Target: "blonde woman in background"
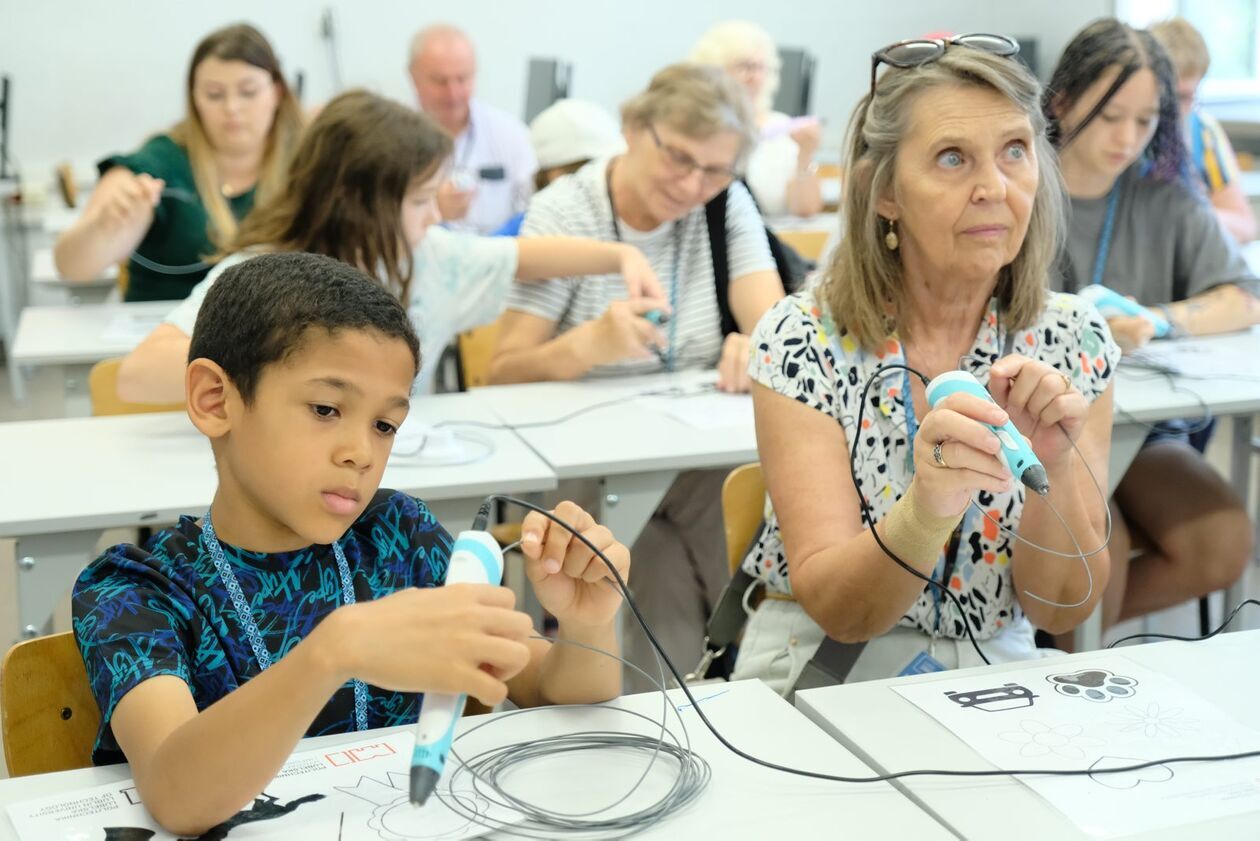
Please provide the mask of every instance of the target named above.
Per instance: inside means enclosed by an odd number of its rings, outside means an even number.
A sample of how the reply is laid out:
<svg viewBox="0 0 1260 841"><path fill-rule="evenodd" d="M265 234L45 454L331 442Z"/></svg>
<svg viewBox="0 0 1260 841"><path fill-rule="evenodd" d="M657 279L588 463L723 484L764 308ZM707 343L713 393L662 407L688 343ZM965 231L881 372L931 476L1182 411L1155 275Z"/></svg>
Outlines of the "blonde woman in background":
<svg viewBox="0 0 1260 841"><path fill-rule="evenodd" d="M127 301L183 299L211 268L205 258L234 237L237 225L258 202L279 191L302 126L300 107L283 77L277 56L264 36L252 26L240 23L211 33L198 44L191 60L186 84L187 110L185 118L168 132L153 136L132 154L111 156L98 163L101 179L79 220L58 239L54 256L59 273L66 279L84 281L99 277L109 265L128 260L129 279Z"/></svg>
<svg viewBox="0 0 1260 841"><path fill-rule="evenodd" d="M820 183L814 158L821 141L821 126L817 121L799 122L780 112L772 111L772 104L779 85L780 60L777 47L769 33L752 23L734 20L717 24L707 31L694 46L690 56L691 61L722 67L747 92L753 105L760 138L748 161L746 181L762 212L767 215L791 214L808 216L821 212L823 205Z"/></svg>
<svg viewBox="0 0 1260 841"><path fill-rule="evenodd" d="M1240 169L1233 148L1219 122L1200 107L1197 96L1198 89L1209 68L1210 56L1206 42L1200 33L1185 18L1175 18L1152 25L1149 31L1168 52L1176 74L1176 93L1181 121L1195 176L1202 185L1222 225L1241 245L1256 239L1257 227L1255 215L1240 184Z"/></svg>

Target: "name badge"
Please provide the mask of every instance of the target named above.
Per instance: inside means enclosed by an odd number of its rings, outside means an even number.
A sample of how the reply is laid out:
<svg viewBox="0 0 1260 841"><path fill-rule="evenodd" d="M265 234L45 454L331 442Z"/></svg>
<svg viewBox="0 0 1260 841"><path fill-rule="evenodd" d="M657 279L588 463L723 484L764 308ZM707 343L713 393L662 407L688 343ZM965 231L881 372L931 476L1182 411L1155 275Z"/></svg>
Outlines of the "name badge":
<svg viewBox="0 0 1260 841"><path fill-rule="evenodd" d="M926 674L945 671L946 667L925 651L920 651L897 676L904 676Z"/></svg>
<svg viewBox="0 0 1260 841"><path fill-rule="evenodd" d="M486 181L503 181L506 177L506 173L505 168L501 165L494 165L480 168L478 172L479 178Z"/></svg>

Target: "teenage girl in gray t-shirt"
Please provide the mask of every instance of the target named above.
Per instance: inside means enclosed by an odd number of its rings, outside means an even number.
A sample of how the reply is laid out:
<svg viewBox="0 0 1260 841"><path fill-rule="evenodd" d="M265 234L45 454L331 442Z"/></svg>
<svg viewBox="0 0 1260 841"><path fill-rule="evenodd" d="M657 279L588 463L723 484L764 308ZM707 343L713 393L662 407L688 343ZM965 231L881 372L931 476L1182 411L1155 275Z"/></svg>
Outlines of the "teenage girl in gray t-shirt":
<svg viewBox="0 0 1260 841"><path fill-rule="evenodd" d="M1244 329L1260 321L1260 284L1216 219L1208 202L1190 187L1187 153L1177 122L1174 73L1166 53L1150 34L1112 19L1102 19L1080 31L1065 50L1047 88L1045 106L1070 200L1068 239L1059 284L1070 291L1097 282L1163 312L1174 325L1174 333L1201 335ZM1239 577L1252 552L1252 529L1245 510L1232 490L1191 445L1186 434L1170 435L1161 431L1151 436L1119 483L1112 502L1115 526L1110 546L1111 578L1104 600L1104 624L1149 613L1230 585ZM1109 318L1111 333L1129 351L1152 339L1152 328L1143 318Z"/></svg>

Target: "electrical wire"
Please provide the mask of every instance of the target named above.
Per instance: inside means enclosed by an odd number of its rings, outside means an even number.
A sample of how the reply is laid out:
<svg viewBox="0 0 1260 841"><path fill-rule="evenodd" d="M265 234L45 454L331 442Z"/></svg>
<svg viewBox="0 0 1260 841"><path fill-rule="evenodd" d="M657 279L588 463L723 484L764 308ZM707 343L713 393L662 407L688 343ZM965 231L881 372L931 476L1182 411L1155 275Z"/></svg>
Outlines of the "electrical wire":
<svg viewBox="0 0 1260 841"><path fill-rule="evenodd" d="M211 269L213 263L203 260L181 265L169 265L157 262L141 254L137 248L130 254L130 259L138 265L150 271L167 275L178 275L193 274ZM159 194L163 198L169 198L189 204L197 204L201 201L196 194L188 190L177 187L164 187Z"/></svg>
<svg viewBox="0 0 1260 841"><path fill-rule="evenodd" d="M679 708L670 701L665 685L664 668L657 654L658 679L631 662L596 647L569 640L547 640L556 644L572 645L612 659L637 671L661 692L662 708L659 722L638 711L593 704L569 705L569 708L594 709L638 718L659 727L656 738L629 731L586 731L502 745L464 758L457 747L478 731L523 714L537 713L537 708L509 711L468 729L455 739L450 752L462 763L450 776L451 789L460 784L463 773L472 776L470 786L484 801L525 816L526 822L493 820L459 794L438 795L448 807L465 818L508 835L549 840L559 832L571 836L595 833L601 838L625 838L654 825L695 800L709 784L712 772L708 763L691 749L690 739ZM534 804L507 792L507 782L513 773L528 773L528 764L562 754L609 750L624 754L649 754L648 761L632 787L611 803L577 812L554 810ZM661 757L669 758L676 770L675 778L665 794L645 807L623 814L607 814L633 797L643 786ZM681 728L682 738L667 726L668 714L671 709ZM609 837L608 832L623 833Z"/></svg>
<svg viewBox="0 0 1260 841"><path fill-rule="evenodd" d="M1170 391L1189 395L1200 407L1199 413L1193 424L1189 428L1175 430L1178 434L1193 435L1206 431L1213 425L1215 418L1205 399L1199 394L1177 381L1188 377L1162 366L1158 367L1138 363L1137 367L1146 370L1145 374L1137 373L1130 368L1125 375L1138 380L1164 379ZM1113 410L1123 417L1126 423L1145 429L1149 432L1165 432L1169 429L1159 423L1149 423L1138 420L1129 412L1116 405Z"/></svg>
<svg viewBox="0 0 1260 841"><path fill-rule="evenodd" d="M688 398L716 392L716 384L703 384L692 391L679 386L669 386L658 389L652 389L602 401L587 405L555 418L540 421L521 423L491 423L482 421L454 419L442 421L434 424L434 428L457 426L466 426L487 429L516 431L549 427L558 425L598 409L622 405L628 401L650 397Z"/></svg>
<svg viewBox="0 0 1260 841"><path fill-rule="evenodd" d="M584 535L550 511L532 503L514 497L496 494L486 498L485 506L501 501L541 514L568 531L606 565L612 580L610 585L616 588L652 646L659 664L663 664L701 721L717 741L733 754L762 767L797 776L835 782L855 784L881 783L911 777L934 776L969 778L1041 776L1096 776L1102 774L1127 773L1161 765L1222 761L1260 757L1260 750L1244 751L1221 755L1185 756L1162 758L1122 766L1094 769L1019 769L966 770L918 769L862 777L838 775L795 768L768 761L747 753L730 742L713 724L648 624L634 600L623 577L606 555ZM551 756L568 751L564 748L544 755ZM491 790L504 794L497 786L487 782ZM594 749L588 745L583 750Z"/></svg>
<svg viewBox="0 0 1260 841"><path fill-rule="evenodd" d="M1184 636L1147 632L1129 635L1116 640L1109 644L1107 648L1114 648L1127 641L1146 638L1193 642L1207 640L1220 634L1236 617L1247 604L1260 606L1260 601L1249 598L1239 603L1223 622L1216 629L1205 635L1188 637Z"/></svg>

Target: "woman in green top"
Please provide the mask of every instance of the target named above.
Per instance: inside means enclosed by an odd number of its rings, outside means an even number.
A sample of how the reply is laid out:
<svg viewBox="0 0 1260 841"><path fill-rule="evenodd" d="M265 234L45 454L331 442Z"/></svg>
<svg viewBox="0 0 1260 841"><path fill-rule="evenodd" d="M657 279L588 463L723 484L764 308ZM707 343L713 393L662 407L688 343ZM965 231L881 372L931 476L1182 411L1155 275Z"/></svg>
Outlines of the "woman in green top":
<svg viewBox="0 0 1260 841"><path fill-rule="evenodd" d="M86 281L99 277L109 265L128 260L127 301L183 299L208 271L207 257L235 235L237 224L256 204L279 189L302 126L300 108L282 76L278 59L264 36L252 26L242 24L220 29L200 41L193 55L187 79L187 115L168 133L154 136L133 154L108 157L99 164L101 179L79 220L59 237L54 254L59 274L70 280Z"/></svg>

